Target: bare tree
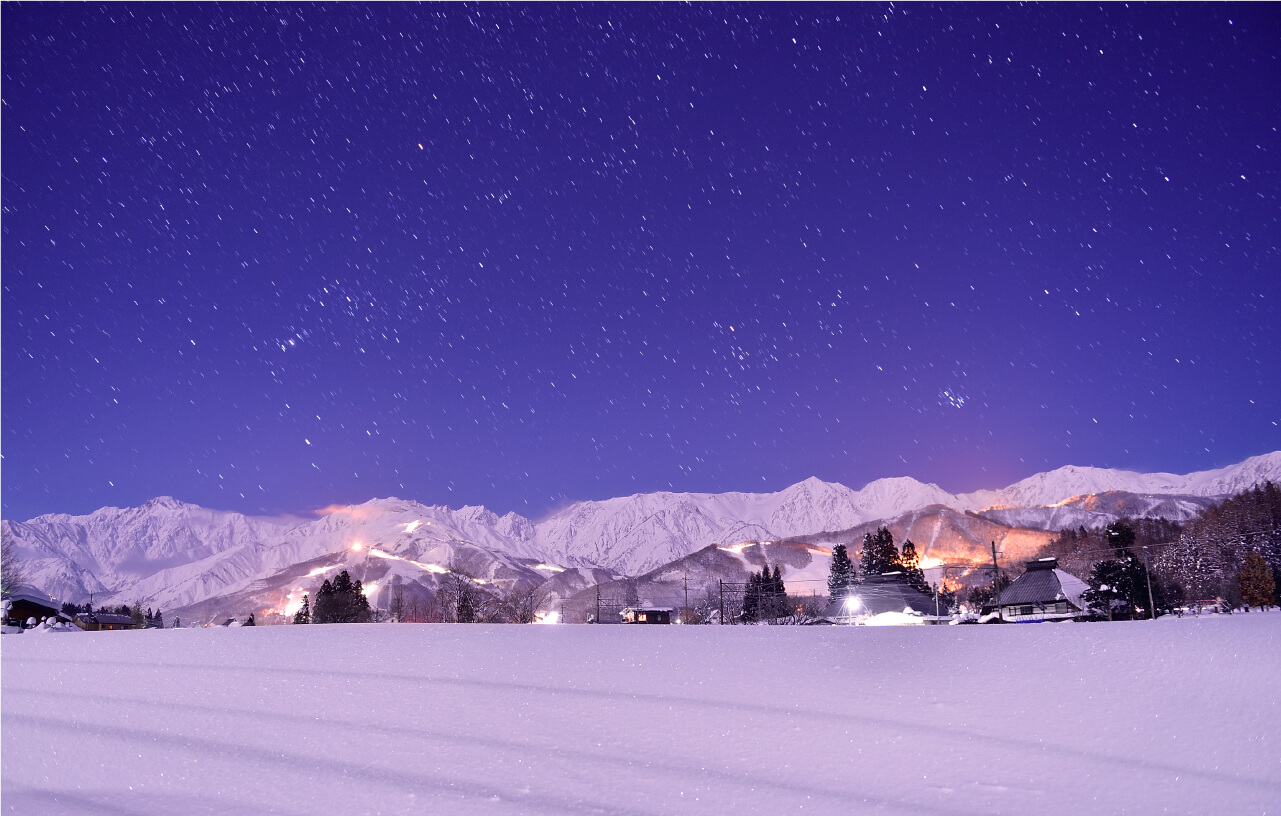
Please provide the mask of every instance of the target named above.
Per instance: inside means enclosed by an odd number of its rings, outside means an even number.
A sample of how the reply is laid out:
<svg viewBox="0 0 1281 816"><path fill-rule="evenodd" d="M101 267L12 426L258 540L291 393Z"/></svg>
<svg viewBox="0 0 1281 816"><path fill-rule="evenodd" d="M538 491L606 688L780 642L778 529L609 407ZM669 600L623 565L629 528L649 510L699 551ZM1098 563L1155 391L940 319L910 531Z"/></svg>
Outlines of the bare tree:
<svg viewBox="0 0 1281 816"><path fill-rule="evenodd" d="M0 594L7 595L26 580L23 566L16 552L12 534L6 526L0 533Z"/></svg>
<svg viewBox="0 0 1281 816"><path fill-rule="evenodd" d="M514 588L501 599L501 617L513 623L529 624L535 622L538 609L546 600L549 596L549 592L543 587L533 587L525 589L518 589Z"/></svg>
<svg viewBox="0 0 1281 816"><path fill-rule="evenodd" d="M398 583L394 588L389 607L389 612L393 622L402 622L405 618L406 608L403 590Z"/></svg>
<svg viewBox="0 0 1281 816"><path fill-rule="evenodd" d="M486 612L491 611L488 594L482 591L474 578L463 567L451 566L450 571L442 577L440 584L446 622L468 623L483 622L487 617Z"/></svg>

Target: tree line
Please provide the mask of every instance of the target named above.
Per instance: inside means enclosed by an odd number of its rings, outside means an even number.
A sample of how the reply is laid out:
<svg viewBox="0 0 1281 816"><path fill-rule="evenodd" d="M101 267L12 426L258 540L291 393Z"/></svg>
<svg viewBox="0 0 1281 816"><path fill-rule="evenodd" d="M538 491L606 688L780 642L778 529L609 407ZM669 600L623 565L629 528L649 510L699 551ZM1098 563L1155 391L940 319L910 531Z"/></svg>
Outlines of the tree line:
<svg viewBox="0 0 1281 816"><path fill-rule="evenodd" d="M1194 603L1221 602L1231 608L1281 605L1281 488L1270 481L1230 497L1182 525L1163 519L1122 519L1099 529L1074 528L1060 531L1042 553L1057 558L1062 569L1083 579L1090 587L1083 597L1093 615L1109 619L1143 617L1172 611Z"/></svg>
<svg viewBox="0 0 1281 816"><path fill-rule="evenodd" d="M910 539L904 541L901 550L895 545L893 535L887 527L882 526L873 533L869 532L864 537L859 566L855 566L849 556L847 546L840 543L833 548L833 558L828 577L828 593L832 599L847 597L860 584L859 573L866 577L883 575L889 573L899 573L907 584L925 594L932 594L932 589L926 581L915 545Z"/></svg>
<svg viewBox="0 0 1281 816"><path fill-rule="evenodd" d="M99 605L96 609L89 603L79 605L68 602L61 604L60 613L68 618L73 618L78 614L112 614L130 617L137 628L164 628L164 617L159 609L153 610L149 607L144 610L138 601L131 607L125 604L115 606L105 605Z"/></svg>

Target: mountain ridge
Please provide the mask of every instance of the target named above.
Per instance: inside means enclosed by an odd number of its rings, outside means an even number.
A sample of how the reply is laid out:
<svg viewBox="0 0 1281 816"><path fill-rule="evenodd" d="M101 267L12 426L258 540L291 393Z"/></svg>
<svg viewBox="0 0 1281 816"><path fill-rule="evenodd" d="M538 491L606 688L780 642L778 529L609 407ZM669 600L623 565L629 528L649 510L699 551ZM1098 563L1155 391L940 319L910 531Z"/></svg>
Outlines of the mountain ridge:
<svg viewBox="0 0 1281 816"><path fill-rule="evenodd" d="M623 575L642 575L711 545L729 547L741 542L811 537L892 521L917 535L948 528L953 551L962 552L970 523L935 511L933 519L904 518L931 506L981 517L1004 528L1032 531L1019 540L1039 541L1051 526L1101 525L1123 513L1158 515L1184 521L1211 501L1267 479L1281 482L1281 452L1272 452L1224 468L1181 475L1069 466L1033 475L1002 489L955 494L905 475L874 480L858 490L812 477L774 493L646 493L571 504L536 522L511 512L500 515L478 504L454 508L393 497L325 508L313 518L259 517L208 509L163 495L134 508L105 507L85 515L49 514L22 522L3 521L5 534L13 537L36 585L55 597L81 601L90 595L148 601L167 608L186 607L241 594L304 563L360 563L363 574L392 574L426 585L455 562L500 585L530 585L561 569L584 577L600 570ZM380 566L371 572L369 552L352 547L361 542L377 553Z"/></svg>

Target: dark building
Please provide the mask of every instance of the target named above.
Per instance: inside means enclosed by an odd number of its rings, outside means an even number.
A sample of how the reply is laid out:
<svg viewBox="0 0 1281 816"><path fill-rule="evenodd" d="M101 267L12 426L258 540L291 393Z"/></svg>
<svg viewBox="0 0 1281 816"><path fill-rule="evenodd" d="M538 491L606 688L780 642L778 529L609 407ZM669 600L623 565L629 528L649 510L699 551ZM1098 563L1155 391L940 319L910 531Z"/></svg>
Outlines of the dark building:
<svg viewBox="0 0 1281 816"><path fill-rule="evenodd" d="M137 628L132 617L128 615L101 613L83 613L77 613L73 621L78 627L86 631L119 630L125 630Z"/></svg>
<svg viewBox="0 0 1281 816"><path fill-rule="evenodd" d="M1026 563L1026 572L1000 592L999 619L1011 622L1033 622L1075 619L1083 615L1086 606L1081 596L1090 587L1080 579L1059 569L1056 558L1045 558ZM995 600L982 608L984 616L999 612Z"/></svg>
<svg viewBox="0 0 1281 816"><path fill-rule="evenodd" d="M24 626L28 620L34 618L37 623L49 618L65 619L60 613L57 605L48 595L30 585L21 585L4 597L10 604L4 621L5 625Z"/></svg>
<svg viewBox="0 0 1281 816"><path fill-rule="evenodd" d="M661 607L629 607L622 610L621 614L625 623L646 624L670 624L673 608Z"/></svg>

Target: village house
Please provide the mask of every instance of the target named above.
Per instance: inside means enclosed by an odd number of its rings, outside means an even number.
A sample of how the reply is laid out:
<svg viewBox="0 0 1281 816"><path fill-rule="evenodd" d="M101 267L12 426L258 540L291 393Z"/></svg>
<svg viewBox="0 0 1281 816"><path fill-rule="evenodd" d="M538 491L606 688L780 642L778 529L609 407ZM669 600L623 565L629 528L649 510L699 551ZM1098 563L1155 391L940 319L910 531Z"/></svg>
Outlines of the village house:
<svg viewBox="0 0 1281 816"><path fill-rule="evenodd" d="M669 607L628 607L623 609L621 613L624 623L647 624L670 624L673 609Z"/></svg>
<svg viewBox="0 0 1281 816"><path fill-rule="evenodd" d="M49 618L66 618L61 616L57 605L47 594L29 585L19 585L3 599L7 604L7 610L3 624L22 627L39 623Z"/></svg>
<svg viewBox="0 0 1281 816"><path fill-rule="evenodd" d="M110 613L92 613L80 612L73 618L73 623L84 631L120 630L127 630L137 628L132 616Z"/></svg>
<svg viewBox="0 0 1281 816"><path fill-rule="evenodd" d="M1057 558L1050 557L1027 562L1025 573L1001 591L999 609L994 601L984 606L982 612L984 617L993 615L993 619L1019 623L1030 622L1072 620L1083 616L1087 607L1081 596L1089 587L1084 581L1058 568Z"/></svg>
<svg viewBox="0 0 1281 816"><path fill-rule="evenodd" d="M868 576L846 596L832 599L824 612L824 617L836 623L851 624L863 623L878 616L886 616L885 623L891 617L901 616L901 623L935 623L936 602L933 597L921 592L909 584L901 572L895 571L878 575Z"/></svg>

